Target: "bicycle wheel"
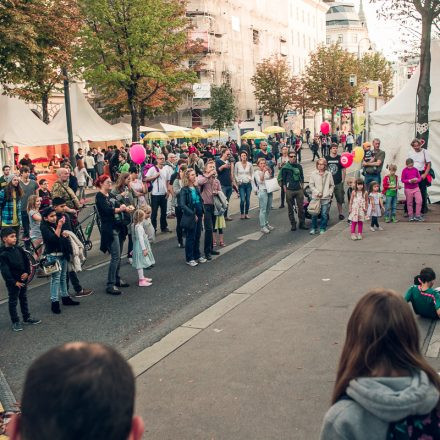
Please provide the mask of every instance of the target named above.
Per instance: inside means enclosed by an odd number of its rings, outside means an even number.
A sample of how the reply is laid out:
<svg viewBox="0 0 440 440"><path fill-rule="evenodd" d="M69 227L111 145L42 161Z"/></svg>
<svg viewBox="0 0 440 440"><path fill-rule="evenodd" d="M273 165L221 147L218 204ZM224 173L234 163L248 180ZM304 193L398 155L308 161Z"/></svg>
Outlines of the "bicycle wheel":
<svg viewBox="0 0 440 440"><path fill-rule="evenodd" d="M24 251L26 255L29 260L30 264L30 271L26 284L30 284L33 279L35 276L39 264L35 259L31 252L24 250Z"/></svg>

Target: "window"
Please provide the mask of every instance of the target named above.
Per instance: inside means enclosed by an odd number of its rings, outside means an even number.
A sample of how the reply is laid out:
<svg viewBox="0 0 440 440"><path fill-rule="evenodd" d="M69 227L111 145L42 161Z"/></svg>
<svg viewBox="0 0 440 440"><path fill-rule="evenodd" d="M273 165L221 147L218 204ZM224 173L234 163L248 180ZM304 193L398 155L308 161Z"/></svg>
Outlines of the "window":
<svg viewBox="0 0 440 440"><path fill-rule="evenodd" d="M337 39L338 43L343 43L343 36L342 34L338 34L338 41Z"/></svg>
<svg viewBox="0 0 440 440"><path fill-rule="evenodd" d="M329 45L331 44L331 38L332 37L328 36L326 38L326 44Z"/></svg>
<svg viewBox="0 0 440 440"><path fill-rule="evenodd" d="M252 32L253 32L253 43L255 44L259 44L259 39L260 41L259 35L259 31L254 29Z"/></svg>
<svg viewBox="0 0 440 440"><path fill-rule="evenodd" d="M246 120L250 120L254 119L253 110L249 109L247 109L246 112Z"/></svg>
<svg viewBox="0 0 440 440"><path fill-rule="evenodd" d="M357 43L358 42L358 38L357 34L354 34L352 37L352 39L353 43Z"/></svg>

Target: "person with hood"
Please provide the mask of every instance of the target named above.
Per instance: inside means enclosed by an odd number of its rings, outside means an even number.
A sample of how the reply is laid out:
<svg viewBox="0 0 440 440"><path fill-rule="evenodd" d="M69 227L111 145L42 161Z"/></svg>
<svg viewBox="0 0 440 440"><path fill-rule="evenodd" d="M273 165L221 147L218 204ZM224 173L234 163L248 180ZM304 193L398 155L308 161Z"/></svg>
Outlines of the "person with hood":
<svg viewBox="0 0 440 440"><path fill-rule="evenodd" d="M440 438L439 418L440 377L424 358L421 352L419 342L419 332L412 310L400 295L391 290L376 289L363 296L355 307L347 326L346 338L340 360L332 398L332 405L325 415L320 440L385 440L389 438L417 438L436 439ZM397 432L403 437L396 437Z"/></svg>
<svg viewBox="0 0 440 440"><path fill-rule="evenodd" d="M299 228L306 230L309 228L305 225L305 219L303 206L304 202L304 175L302 166L297 163L297 155L294 151L290 151L288 155L288 160L279 171L278 181L284 190L287 204L288 206L288 214L291 225L291 230L294 231L297 229L294 211L294 204L296 203L298 212Z"/></svg>

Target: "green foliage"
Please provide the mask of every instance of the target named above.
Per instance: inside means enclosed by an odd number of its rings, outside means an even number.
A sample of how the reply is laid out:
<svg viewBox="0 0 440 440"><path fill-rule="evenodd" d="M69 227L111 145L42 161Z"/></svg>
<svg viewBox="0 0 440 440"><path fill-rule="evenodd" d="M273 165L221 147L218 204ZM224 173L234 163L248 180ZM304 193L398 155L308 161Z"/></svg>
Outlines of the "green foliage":
<svg viewBox="0 0 440 440"><path fill-rule="evenodd" d="M138 139L139 114L144 107L160 108L171 103L178 104L179 91L186 90L190 84L196 81L196 75L183 64L196 49L189 44L187 34L189 22L185 14L186 3L179 0L80 0L85 25L81 32L81 41L78 52L79 64L84 70L84 77L110 105L120 106L120 111L128 110L136 128L133 132L133 141Z"/></svg>
<svg viewBox="0 0 440 440"><path fill-rule="evenodd" d="M293 86L291 72L291 68L284 58L277 56L271 58L265 59L256 66L256 72L251 81L255 89L254 94L262 110L266 113L272 115L276 115L279 125L281 126L283 116L289 106L293 104L292 99L292 88Z"/></svg>
<svg viewBox="0 0 440 440"><path fill-rule="evenodd" d="M350 75L358 75L358 62L354 55L343 49L337 43L330 46L322 46L310 55L310 62L306 69L304 77L304 89L309 98L313 109L318 110L322 108L332 110L332 127L334 123L335 108L347 107L354 108L362 101L362 97L359 86L352 86L350 83Z"/></svg>
<svg viewBox="0 0 440 440"><path fill-rule="evenodd" d="M359 63L359 76L358 81L365 83L369 81L381 81L383 86L383 96L387 102L392 97L393 79L393 73L390 62L381 54L378 52L373 52L371 53L365 53Z"/></svg>
<svg viewBox="0 0 440 440"><path fill-rule="evenodd" d="M219 131L220 131L231 125L234 121L236 114L236 107L235 107L233 94L229 84L223 84L219 86L212 85L211 89L211 94L210 107L207 114L213 119L213 127Z"/></svg>

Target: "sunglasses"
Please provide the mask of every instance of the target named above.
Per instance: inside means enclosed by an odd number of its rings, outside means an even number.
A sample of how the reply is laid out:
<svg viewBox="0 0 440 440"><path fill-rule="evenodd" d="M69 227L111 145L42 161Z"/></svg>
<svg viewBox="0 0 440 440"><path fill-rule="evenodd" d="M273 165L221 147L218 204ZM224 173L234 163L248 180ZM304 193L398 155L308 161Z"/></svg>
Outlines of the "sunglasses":
<svg viewBox="0 0 440 440"><path fill-rule="evenodd" d="M289 158L296 158L296 156L294 155L289 155Z"/></svg>

